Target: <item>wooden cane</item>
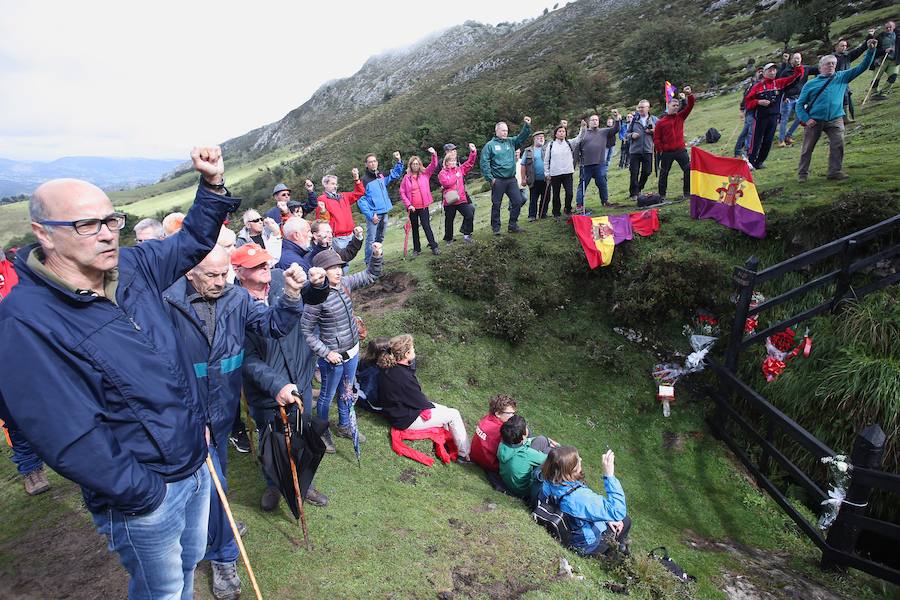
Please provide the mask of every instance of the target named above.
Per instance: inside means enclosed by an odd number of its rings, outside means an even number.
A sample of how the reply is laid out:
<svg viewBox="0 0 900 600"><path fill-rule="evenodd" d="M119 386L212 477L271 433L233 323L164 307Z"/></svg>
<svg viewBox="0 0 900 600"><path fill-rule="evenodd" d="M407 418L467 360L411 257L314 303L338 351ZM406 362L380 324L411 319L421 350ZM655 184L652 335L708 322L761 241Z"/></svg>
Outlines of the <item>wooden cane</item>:
<svg viewBox="0 0 900 600"><path fill-rule="evenodd" d="M227 517L240 552L241 557L250 578L257 600L262 600L262 596L240 535L226 496L213 463L211 455L207 454L206 463L221 503Z"/></svg>
<svg viewBox="0 0 900 600"><path fill-rule="evenodd" d="M871 83L864 99L860 107L860 111L864 107L875 85L876 81L878 81L883 73L883 69L887 63L887 59L890 49L886 50L881 64L876 72L876 74Z"/></svg>
<svg viewBox="0 0 900 600"><path fill-rule="evenodd" d="M290 464L293 481L299 512L299 521L303 534L305 543L307 550L311 550L311 545L309 539L308 529L306 521L302 497L299 483L297 470L293 460L288 419L286 412L283 406L279 405L280 416L284 427L284 434L289 463Z"/></svg>

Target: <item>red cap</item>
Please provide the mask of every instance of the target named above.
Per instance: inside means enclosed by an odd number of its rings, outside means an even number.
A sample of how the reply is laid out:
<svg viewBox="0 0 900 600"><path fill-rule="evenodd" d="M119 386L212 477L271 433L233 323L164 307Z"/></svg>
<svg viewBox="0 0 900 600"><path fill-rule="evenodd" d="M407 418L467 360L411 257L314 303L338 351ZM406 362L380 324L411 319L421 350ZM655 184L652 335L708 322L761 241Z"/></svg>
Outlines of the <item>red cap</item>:
<svg viewBox="0 0 900 600"><path fill-rule="evenodd" d="M233 266L239 266L249 268L255 267L275 259L264 249L255 243L248 243L241 246L234 251L231 257L231 262Z"/></svg>

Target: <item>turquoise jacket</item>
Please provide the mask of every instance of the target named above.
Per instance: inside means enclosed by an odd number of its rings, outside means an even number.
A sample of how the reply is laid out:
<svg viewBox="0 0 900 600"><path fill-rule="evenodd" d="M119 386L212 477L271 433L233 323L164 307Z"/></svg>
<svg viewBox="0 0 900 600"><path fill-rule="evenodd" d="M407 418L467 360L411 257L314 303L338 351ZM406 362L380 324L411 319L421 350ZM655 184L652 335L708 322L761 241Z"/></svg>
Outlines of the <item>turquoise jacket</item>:
<svg viewBox="0 0 900 600"><path fill-rule="evenodd" d="M531 134L531 124L525 124L517 137L503 140L496 137L492 138L483 148L480 160L480 167L483 175L488 182L492 182L496 178L507 178L514 177L516 165L515 150L521 147Z"/></svg>
<svg viewBox="0 0 900 600"><path fill-rule="evenodd" d="M796 103L796 113L801 122L805 122L811 119L822 122L830 121L844 116L843 100L847 87L851 81L869 68L875 56L875 49L869 49L861 62L857 66L847 70L837 72L830 77L819 75L805 84ZM804 106L815 98L810 112ZM819 93L831 78L834 79L823 92Z"/></svg>

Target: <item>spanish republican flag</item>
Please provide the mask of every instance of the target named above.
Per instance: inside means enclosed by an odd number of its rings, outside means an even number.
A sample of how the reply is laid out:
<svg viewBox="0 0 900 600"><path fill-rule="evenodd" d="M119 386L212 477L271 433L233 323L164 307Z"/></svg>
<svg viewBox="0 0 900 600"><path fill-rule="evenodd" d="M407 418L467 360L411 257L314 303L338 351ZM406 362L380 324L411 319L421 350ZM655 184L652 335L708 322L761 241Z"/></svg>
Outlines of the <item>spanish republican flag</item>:
<svg viewBox="0 0 900 600"><path fill-rule="evenodd" d="M691 150L691 217L695 219L712 219L730 228L739 230L752 237L765 238L766 219L764 211L747 163L741 159L722 157L707 152L695 146Z"/></svg>
<svg viewBox="0 0 900 600"><path fill-rule="evenodd" d="M574 215L571 219L576 234L585 252L590 268L594 269L600 266L608 266L611 262L615 246L619 243L633 238L632 225L628 215L617 215L593 217Z"/></svg>

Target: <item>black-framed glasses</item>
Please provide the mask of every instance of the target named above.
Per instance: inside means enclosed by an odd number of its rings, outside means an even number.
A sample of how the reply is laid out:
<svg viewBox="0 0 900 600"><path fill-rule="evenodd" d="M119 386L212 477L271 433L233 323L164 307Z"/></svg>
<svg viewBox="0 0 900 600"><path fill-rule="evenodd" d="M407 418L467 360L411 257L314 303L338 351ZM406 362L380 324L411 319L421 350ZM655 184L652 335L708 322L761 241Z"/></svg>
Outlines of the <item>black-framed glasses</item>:
<svg viewBox="0 0 900 600"><path fill-rule="evenodd" d="M261 217L258 218L249 220L248 223L258 223L263 221L263 218Z"/></svg>
<svg viewBox="0 0 900 600"><path fill-rule="evenodd" d="M72 221L65 221L43 220L37 223L47 226L65 226L72 227L77 234L84 236L91 236L99 233L103 224L107 226L108 230L112 232L117 232L124 228L126 223L126 217L125 213L115 212L101 219L83 219Z"/></svg>

